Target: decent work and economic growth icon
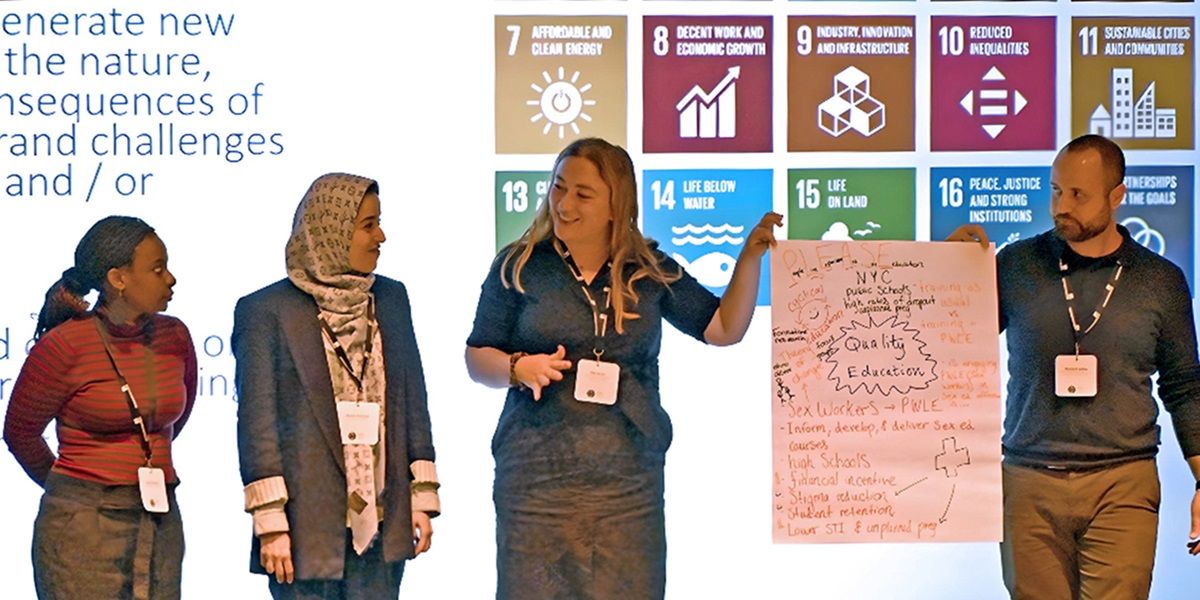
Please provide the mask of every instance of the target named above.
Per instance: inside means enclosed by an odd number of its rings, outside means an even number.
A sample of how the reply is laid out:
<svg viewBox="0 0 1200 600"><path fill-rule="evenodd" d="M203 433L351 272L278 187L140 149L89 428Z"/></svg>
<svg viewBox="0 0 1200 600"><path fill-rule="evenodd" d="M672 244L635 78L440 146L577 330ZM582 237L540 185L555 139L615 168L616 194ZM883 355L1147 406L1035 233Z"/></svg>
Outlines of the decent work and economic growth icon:
<svg viewBox="0 0 1200 600"><path fill-rule="evenodd" d="M849 66L834 76L834 95L821 103L818 108L818 126L828 134L837 137L852 129L867 138L884 128L886 124L886 105L870 95L870 76L855 66Z"/></svg>
<svg viewBox="0 0 1200 600"><path fill-rule="evenodd" d="M684 138L732 138L736 136L736 83L740 73L740 65L728 69L724 78L709 92L697 85L693 86L677 104L676 109L679 114L679 137Z"/></svg>
<svg viewBox="0 0 1200 600"><path fill-rule="evenodd" d="M982 129L994 140L1007 126L1008 117L1017 115L1024 109L1028 102L1021 92L1015 88L995 87L999 82L1006 82L1006 77L996 66L992 66L981 79L981 85L979 89L968 90L960 101L962 108L970 115L976 116L980 120Z"/></svg>
<svg viewBox="0 0 1200 600"><path fill-rule="evenodd" d="M1114 138L1163 138L1170 139L1176 137L1176 109L1172 107L1157 107L1156 102L1156 81L1150 81L1136 101L1132 101L1134 88L1134 70L1130 68L1113 68L1111 72L1111 109L1103 104L1097 105L1090 118L1088 132Z"/></svg>
<svg viewBox="0 0 1200 600"><path fill-rule="evenodd" d="M542 135L551 135L557 126L557 137L565 140L565 130L568 125L577 137L581 132L576 120L591 121L592 117L584 111L586 107L595 105L597 101L585 98L585 94L593 87L591 83L580 84L580 71L574 71L568 80L566 76L566 68L559 66L555 77L548 71L542 71L543 85L536 81L530 84L531 89L537 94L536 98L526 101L527 105L537 107L538 111L530 118L530 122L535 123L545 120L542 130Z"/></svg>

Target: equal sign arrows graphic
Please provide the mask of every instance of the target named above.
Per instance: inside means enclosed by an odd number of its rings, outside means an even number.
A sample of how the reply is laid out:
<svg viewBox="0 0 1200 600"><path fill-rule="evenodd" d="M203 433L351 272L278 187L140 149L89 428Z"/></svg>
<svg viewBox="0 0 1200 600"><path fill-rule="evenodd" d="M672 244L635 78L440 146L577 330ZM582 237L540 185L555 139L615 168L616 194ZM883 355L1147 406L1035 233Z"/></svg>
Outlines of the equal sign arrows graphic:
<svg viewBox="0 0 1200 600"><path fill-rule="evenodd" d="M994 88L969 90L960 101L960 105L970 114L982 117L1003 117L1019 114L1028 103L1024 96L1016 89ZM1006 81L1006 76L994 65L982 78L984 83ZM1008 126L1003 123L989 123L980 125L993 140Z"/></svg>

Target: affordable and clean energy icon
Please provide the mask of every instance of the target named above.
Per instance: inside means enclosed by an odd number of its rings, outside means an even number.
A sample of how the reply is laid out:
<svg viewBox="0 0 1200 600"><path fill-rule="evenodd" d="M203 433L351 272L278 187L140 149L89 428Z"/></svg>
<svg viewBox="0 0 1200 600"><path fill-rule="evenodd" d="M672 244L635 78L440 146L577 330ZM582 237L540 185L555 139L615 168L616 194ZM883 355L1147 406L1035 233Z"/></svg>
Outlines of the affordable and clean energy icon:
<svg viewBox="0 0 1200 600"><path fill-rule="evenodd" d="M580 72L575 70L570 78L566 79L566 69L561 66L557 70L557 77L553 77L549 71L542 71L542 77L545 83L544 87L535 82L530 84L531 89L538 94L538 98L525 101L527 105L538 107L539 111L530 118L530 122L535 123L545 119L545 124L542 130L543 135L550 135L556 125L558 139L564 139L565 129L569 125L575 135L581 133L576 120L592 121L592 117L584 111L586 107L595 105L596 101L583 97L592 87L589 82L579 86Z"/></svg>
<svg viewBox="0 0 1200 600"><path fill-rule="evenodd" d="M849 66L834 76L834 95L821 103L818 108L818 124L821 129L837 138L851 128L867 138L885 127L885 105L870 95L870 76L855 66Z"/></svg>
<svg viewBox="0 0 1200 600"><path fill-rule="evenodd" d="M1111 111L1101 102L1092 113L1089 123L1089 132L1112 138L1151 138L1170 139L1176 137L1176 109L1171 107L1157 107L1156 102L1156 81L1150 81L1136 102L1132 102L1134 86L1134 72L1132 68L1113 68L1111 72Z"/></svg>
<svg viewBox="0 0 1200 600"><path fill-rule="evenodd" d="M679 115L679 137L684 138L733 138L736 134L736 83L740 73L740 65L729 68L724 78L710 91L706 91L698 85L694 85L675 106Z"/></svg>
<svg viewBox="0 0 1200 600"><path fill-rule="evenodd" d="M725 287L729 284L737 260L729 253L718 250L714 250L689 261L679 253L673 252L672 257L703 285L713 288ZM673 245L679 247L708 245L715 246L744 244L745 238L740 235L746 227L725 223L720 225L705 224L698 226L690 224L671 227L672 236L671 241Z"/></svg>
<svg viewBox="0 0 1200 600"><path fill-rule="evenodd" d="M997 83L1006 81L1006 77L996 66L992 66L981 78L981 86L987 86L967 91L959 103L967 113L989 122L980 124L982 128L993 140L1007 127L1006 123L994 121L1003 121L1005 117L1015 116L1021 112L1029 102L1017 89L991 87Z"/></svg>

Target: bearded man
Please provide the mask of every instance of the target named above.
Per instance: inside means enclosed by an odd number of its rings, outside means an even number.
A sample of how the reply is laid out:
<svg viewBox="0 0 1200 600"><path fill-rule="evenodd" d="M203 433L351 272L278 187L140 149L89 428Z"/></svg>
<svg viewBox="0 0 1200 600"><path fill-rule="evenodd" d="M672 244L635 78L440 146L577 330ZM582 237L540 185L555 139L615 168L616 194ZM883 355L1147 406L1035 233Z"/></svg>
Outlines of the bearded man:
<svg viewBox="0 0 1200 600"><path fill-rule="evenodd" d="M1159 446L1158 406L1152 394L1151 376L1158 372L1158 394L1172 418L1181 448L1194 476L1200 481L1200 371L1190 293L1185 276L1177 266L1138 244L1114 218L1126 192L1124 154L1115 143L1098 135L1086 135L1072 140L1056 155L1051 172L1053 230L1010 245L997 255L1000 331L1007 331L1009 381L1003 439L1004 533L1001 554L1005 583L1012 597L1045 599L1148 598L1156 545L1160 488L1155 459ZM1191 501L1190 554L1200 553L1200 482ZM962 226L947 239L988 241L980 226Z"/></svg>

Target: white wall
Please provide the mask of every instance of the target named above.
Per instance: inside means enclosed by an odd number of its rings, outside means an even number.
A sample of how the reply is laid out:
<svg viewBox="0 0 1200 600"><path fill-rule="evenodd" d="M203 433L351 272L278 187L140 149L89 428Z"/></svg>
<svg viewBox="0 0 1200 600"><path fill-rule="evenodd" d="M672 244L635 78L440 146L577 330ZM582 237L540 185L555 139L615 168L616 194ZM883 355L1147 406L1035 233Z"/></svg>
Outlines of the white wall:
<svg viewBox="0 0 1200 600"><path fill-rule="evenodd" d="M489 443L504 393L470 383L461 359L480 284L493 253L493 204L492 31L493 14L596 11L609 14L750 12L775 15L778 36L784 15L824 3L750 2L476 2L373 3L121 2L119 11L146 14L148 33L140 37L0 36L0 47L63 53L68 75L15 77L0 69L0 92L211 91L219 112L210 117L87 117L78 122L79 153L72 157L14 157L0 138L0 172L58 172L71 163L74 193L68 197L0 197L0 406L6 406L46 287L70 264L74 244L92 222L109 214L137 214L159 229L179 281L169 312L188 323L201 356L202 392L190 423L176 443L176 464L184 481L178 492L187 532L185 598L265 596L265 579L247 573L250 523L242 511L234 435L233 362L227 345L235 299L283 276L283 248L294 207L314 176L339 169L379 179L387 241L378 271L408 283L426 371L441 475L444 516L435 521L434 549L409 566L403 587L406 597L484 598L494 590L494 536ZM896 598L1001 598L1003 594L995 544L786 546L770 543L769 313L760 308L745 342L731 349L706 348L670 330L663 343L662 395L678 432L667 462L669 597ZM285 153L230 162L218 157L99 158L85 149L85 134L103 131L115 122L125 130L152 129L162 120L193 131L281 133ZM1196 563L1182 557L1191 480L1168 433L1163 452L1163 527L1154 597L1181 598L1197 587ZM12 460L0 458L0 564L4 564L6 597L32 597L28 542L40 492ZM196 53L211 77L86 77L70 74L80 52L123 52L129 48L150 52ZM231 36L164 39L154 34L159 11L236 14ZM0 109L0 133L62 132L72 121L59 117L12 117ZM3 3L0 13L95 12L107 4L56 1ZM222 116L224 96L249 91L263 82L260 115ZM145 195L118 196L111 190L116 174L152 173ZM630 103L638 101L639 22L630 18ZM874 3L837 3L850 13L876 10ZM918 201L918 233L927 235L927 208ZM549 169L551 157L529 157L530 168ZM99 162L102 170L90 200L84 199ZM632 150L639 146L638 121L630 120ZM722 166L745 167L752 159L734 156ZM786 167L777 152L764 167ZM777 211L787 203L779 185ZM1171 14L1195 14L1191 4Z"/></svg>

